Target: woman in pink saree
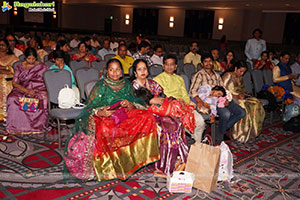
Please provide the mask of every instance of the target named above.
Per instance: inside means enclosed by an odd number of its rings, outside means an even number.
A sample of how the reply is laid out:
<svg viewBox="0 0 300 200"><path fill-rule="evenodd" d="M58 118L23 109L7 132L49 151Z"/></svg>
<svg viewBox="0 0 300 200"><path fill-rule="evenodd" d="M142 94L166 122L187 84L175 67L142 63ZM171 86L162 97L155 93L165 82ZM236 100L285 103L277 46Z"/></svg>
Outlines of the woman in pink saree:
<svg viewBox="0 0 300 200"><path fill-rule="evenodd" d="M25 57L25 61L21 63L16 67L13 80L13 89L8 96L7 101L7 120L6 131L10 134L26 134L43 133L45 130L48 118L48 99L47 92L45 84L43 80L43 74L48 68L46 65L37 61L37 53L35 49L28 47L24 53ZM36 111L29 110L25 111L20 108L19 99L21 97L25 97L34 98L39 100L38 107Z"/></svg>

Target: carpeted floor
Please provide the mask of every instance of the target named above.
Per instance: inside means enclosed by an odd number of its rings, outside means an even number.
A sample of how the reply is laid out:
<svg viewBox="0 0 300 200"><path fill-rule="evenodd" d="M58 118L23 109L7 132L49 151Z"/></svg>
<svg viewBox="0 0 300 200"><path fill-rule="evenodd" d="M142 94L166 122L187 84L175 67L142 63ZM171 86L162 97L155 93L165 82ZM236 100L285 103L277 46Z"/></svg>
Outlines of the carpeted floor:
<svg viewBox="0 0 300 200"><path fill-rule="evenodd" d="M48 135L45 141L43 135L25 136L14 137L10 136L4 141L0 142L0 199L10 199L8 200L21 199L27 200L34 199L54 199L58 200L63 199L170 199L217 199L221 200L230 199L300 199L300 133L285 132L280 123L265 127L261 135L255 140L250 141L246 144L230 141L227 142L231 149L234 157L234 167L235 177L231 183L225 182L220 182L215 190L208 194L195 189L189 194L177 194L169 193L166 187L166 179L155 177L150 169L144 168L124 182L117 180L113 180L101 182L92 181L88 182L72 183L65 184L62 175L63 163L62 152L58 150L55 142L57 135ZM0 126L0 140L3 138L3 126Z"/></svg>

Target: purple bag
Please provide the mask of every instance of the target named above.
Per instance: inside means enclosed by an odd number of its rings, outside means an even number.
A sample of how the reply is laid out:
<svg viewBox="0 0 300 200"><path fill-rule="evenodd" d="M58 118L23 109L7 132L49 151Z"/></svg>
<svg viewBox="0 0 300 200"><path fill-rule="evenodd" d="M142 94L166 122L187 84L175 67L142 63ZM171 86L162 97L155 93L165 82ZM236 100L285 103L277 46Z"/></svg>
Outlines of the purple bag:
<svg viewBox="0 0 300 200"><path fill-rule="evenodd" d="M109 110L115 110L115 111L110 117L111 120L117 125L121 123L123 121L127 119L128 119L128 114L127 116L125 109L123 107L119 107L121 106L121 101L117 103L110 106Z"/></svg>

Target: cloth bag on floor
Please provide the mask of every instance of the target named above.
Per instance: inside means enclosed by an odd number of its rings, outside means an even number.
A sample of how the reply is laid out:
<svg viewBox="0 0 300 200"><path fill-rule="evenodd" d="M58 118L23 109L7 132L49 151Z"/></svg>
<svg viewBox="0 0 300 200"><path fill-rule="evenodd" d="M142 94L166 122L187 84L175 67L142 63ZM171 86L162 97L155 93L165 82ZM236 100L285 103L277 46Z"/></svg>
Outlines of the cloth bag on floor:
<svg viewBox="0 0 300 200"><path fill-rule="evenodd" d="M194 187L203 191L209 193L216 187L218 179L220 156L221 152L219 148L202 143L198 142L197 142L190 146L191 147L189 152L186 166L185 171L189 172L194 173L195 176Z"/></svg>

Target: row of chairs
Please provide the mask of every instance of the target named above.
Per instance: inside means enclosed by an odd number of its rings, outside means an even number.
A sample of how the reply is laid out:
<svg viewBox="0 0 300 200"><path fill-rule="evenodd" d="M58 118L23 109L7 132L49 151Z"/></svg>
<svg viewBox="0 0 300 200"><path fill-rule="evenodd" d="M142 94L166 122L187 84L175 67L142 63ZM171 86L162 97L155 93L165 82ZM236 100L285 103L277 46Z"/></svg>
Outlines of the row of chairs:
<svg viewBox="0 0 300 200"><path fill-rule="evenodd" d="M59 150L61 147L61 129L60 131L61 124L61 120L67 120L76 119L82 111L81 109L76 109L72 108L68 109L63 109L56 107L58 106L51 107L51 105L58 105L58 97L59 91L67 84L70 88L72 85L72 81L70 72L63 70L47 70L43 76L46 86L48 94L49 116L48 125L51 118L56 119L57 123L58 133L58 142ZM78 82L79 89L80 91L81 97L87 97L99 78L98 71L92 68L81 68L76 71L75 76ZM47 134L47 130L46 128L45 137Z"/></svg>

